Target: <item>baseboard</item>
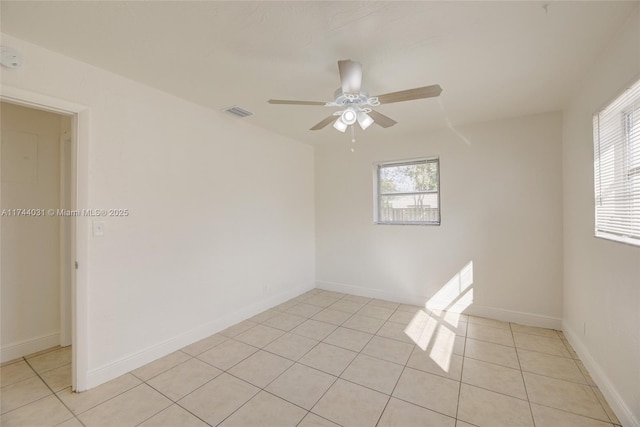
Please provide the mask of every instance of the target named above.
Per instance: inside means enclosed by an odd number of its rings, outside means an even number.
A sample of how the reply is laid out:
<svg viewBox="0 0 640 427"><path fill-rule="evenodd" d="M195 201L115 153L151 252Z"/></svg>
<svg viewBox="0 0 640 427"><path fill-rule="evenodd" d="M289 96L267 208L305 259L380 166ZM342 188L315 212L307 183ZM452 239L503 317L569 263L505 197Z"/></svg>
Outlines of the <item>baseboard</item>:
<svg viewBox="0 0 640 427"><path fill-rule="evenodd" d="M555 329L559 330L562 326L562 320L559 318L532 313L516 311L474 304L472 304L463 311L466 314L532 326ZM340 283L323 281L316 281L316 287L321 289L386 300L401 303L424 306L431 297L429 296L397 292L390 292Z"/></svg>
<svg viewBox="0 0 640 427"><path fill-rule="evenodd" d="M316 288L324 290L339 292L354 295L385 300L401 303L423 306L428 297L424 296L405 293L389 292L381 290L340 283L323 281L316 281Z"/></svg>
<svg viewBox="0 0 640 427"><path fill-rule="evenodd" d="M562 319L554 317L532 313L504 309L473 304L464 311L465 314L482 317L525 325L558 330L562 330Z"/></svg>
<svg viewBox="0 0 640 427"><path fill-rule="evenodd" d="M223 330L230 326L247 319L266 310L304 293L314 288L314 284L305 284L271 296L261 301L238 309L229 314L222 316L179 335L135 353L126 356L118 360L89 371L87 375L87 389L92 388L133 370L186 346Z"/></svg>
<svg viewBox="0 0 640 427"><path fill-rule="evenodd" d="M54 333L23 341L16 343L10 344L0 348L0 362L4 363L4 362L13 360L33 353L51 348L60 345L60 335L59 331Z"/></svg>
<svg viewBox="0 0 640 427"><path fill-rule="evenodd" d="M562 324L563 333L575 351L602 393L620 421L623 426L628 427L640 427L640 421L633 414L608 377L605 372L595 360L587 348L579 338L579 335L573 331L565 320Z"/></svg>

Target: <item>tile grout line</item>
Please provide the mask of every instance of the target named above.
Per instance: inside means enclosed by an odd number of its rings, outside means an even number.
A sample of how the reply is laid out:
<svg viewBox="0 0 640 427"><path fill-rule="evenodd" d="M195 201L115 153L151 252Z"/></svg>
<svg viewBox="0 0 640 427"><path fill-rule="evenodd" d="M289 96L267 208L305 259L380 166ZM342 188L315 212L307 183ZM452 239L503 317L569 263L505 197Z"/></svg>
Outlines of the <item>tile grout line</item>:
<svg viewBox="0 0 640 427"><path fill-rule="evenodd" d="M40 379L56 398L69 412L82 426L86 426L77 416L74 411L71 410L66 404L49 385L33 367L29 361L24 357L24 361L29 367L36 375ZM72 418L64 421L64 423ZM52 369L57 369L56 367ZM45 396L44 398L49 396ZM49 371L44 371L47 372ZM42 399L37 399L40 400ZM25 406L27 405L22 405Z"/></svg>
<svg viewBox="0 0 640 427"><path fill-rule="evenodd" d="M532 406L528 391L526 382L524 376L524 374L520 360L520 355L516 346L515 339L511 325L509 322L509 329L511 333L512 338L514 342L515 351L520 373L520 377L522 378L523 386L525 391L525 395L527 399L527 403L529 407L531 419L534 427L535 427L536 423L535 418L533 412Z"/></svg>
<svg viewBox="0 0 640 427"><path fill-rule="evenodd" d="M307 412L298 423L302 422L315 406L337 382L339 378L346 382L386 395L386 394L372 388L341 377L353 364L356 358L362 354L377 360L395 364L402 367L402 371L398 377L378 418L376 425L379 424L402 377L408 366L407 364L416 349L415 343L413 348L403 365L376 356L363 353L363 351L375 337L381 338L385 338L394 342L402 343L406 342L396 338L383 336L378 334L383 327L389 322L402 325L402 323L393 321L389 319L399 312L400 304L392 303L396 305L391 314L384 319L359 313L367 306L388 309L388 307L383 305L371 304L376 299L369 299L366 303L362 304L356 312L349 312L331 307L338 302L345 301L361 304L361 301L353 301L346 298L349 294L335 293L325 294L322 292L331 292L320 290L310 295L306 298L298 300L291 304L285 309L281 311L273 307L265 311L272 310L278 313L273 316L259 322L249 319L253 325L239 333L230 336L219 333L225 340L206 349L196 355L192 355L184 352L182 352L190 358L182 362L166 369L150 378L145 381L134 374L130 372L132 376L141 382L141 384L145 384L163 396L167 397L172 404L146 419L148 420L170 407L174 404L201 420L202 419L182 406L178 403L150 385L148 381L192 359L196 359L204 363L217 369L219 368L199 358L202 354L207 352L230 340L247 345L256 349L255 351L228 368L220 370L221 372L213 378L181 398L177 400L183 399L217 378L223 373L225 373L258 389L258 391L239 407L220 422L222 423L243 407L257 395L262 391L297 407L302 409ZM331 384L309 410L298 405L265 389L297 364L303 366L307 366L312 369L318 369L300 362L309 352L318 347L320 343L345 350L354 352L355 356L347 364L338 375L327 373L335 378ZM309 320L313 320L334 326L334 329L328 334L318 341L296 360L277 354L265 348L281 337L290 334L310 339L315 339L292 331ZM257 387L253 384L228 372L230 370L239 364L258 353L260 350L270 354L280 357L291 362L291 365L275 377L263 387ZM359 351L354 350L324 341L339 328L343 328L371 335ZM525 350L549 356L567 358L573 360L593 394L597 388L589 383L584 372L578 365L575 358L555 355L549 353L539 352L535 350L521 349L515 345L514 330L511 323L508 323L510 335L514 343L513 347L489 341L479 340L476 338L469 338L476 340L492 344L514 349L517 361L525 390L526 399L529 405L532 420L535 426L531 403L528 393L527 386L524 380L524 372L520 360L520 354L518 350ZM262 347L240 341L237 337L255 328L260 325L273 328L283 333ZM363 316L372 319L380 320L383 323L373 333L352 328L342 325L356 315ZM289 331L263 324L263 323L280 314L287 314L300 317L303 319L301 323L295 326ZM466 321L467 330L464 336L456 334L454 335L464 337L464 342L462 358L462 364L459 382L455 421L457 420L460 405L461 387L464 382L462 378L466 356L466 350L469 324L497 329L506 329L488 325L484 325L480 323L474 323L468 319ZM350 315L339 325L322 320L312 318L327 309L335 310ZM292 309L301 304L307 304L319 308L320 310L310 315L306 314L298 314L285 311ZM319 306L305 301L316 296L336 300L328 306ZM540 374L532 372L532 374L552 379L580 385L586 385L569 380ZM137 387L137 385L116 395L82 412L84 413L112 399ZM611 424L614 424L603 404L596 394L595 398L604 411L606 416ZM471 359L507 368L514 369L509 366L470 357ZM602 421L598 419L557 408L549 407L570 414L587 417L595 420ZM432 409L414 403L399 399L400 400L436 413L441 413ZM451 378L420 369L417 370L427 374L449 379ZM517 331L518 333L545 338L552 338L547 336L539 334L531 334L527 332ZM563 343L563 347L567 350L570 355L572 354L563 339L558 333L557 338ZM505 393L501 393L481 387L470 385L499 394L514 398L516 397ZM49 385L45 382L45 384L68 410L69 409ZM28 365L44 383L42 378L29 363ZM82 424L73 411L69 412ZM292 302L293 299L280 304L286 304ZM328 419L315 413L313 415L326 419ZM334 298L336 294L340 294L340 298ZM451 417L450 415L442 414L443 416ZM326 371L319 370L321 373ZM547 407L547 405L540 405Z"/></svg>

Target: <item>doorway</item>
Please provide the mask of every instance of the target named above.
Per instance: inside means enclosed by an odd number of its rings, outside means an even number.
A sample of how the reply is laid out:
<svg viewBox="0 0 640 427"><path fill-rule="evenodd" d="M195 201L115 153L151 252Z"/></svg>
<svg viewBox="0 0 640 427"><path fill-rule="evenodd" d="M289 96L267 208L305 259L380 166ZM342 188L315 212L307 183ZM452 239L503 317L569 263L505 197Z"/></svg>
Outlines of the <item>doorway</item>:
<svg viewBox="0 0 640 427"><path fill-rule="evenodd" d="M0 227L1 243L0 258L1 266L0 285L2 294L0 351L2 362L13 360L39 361L47 357L56 358L57 377L67 377L70 387L72 382L72 352L70 347L73 342L72 301L75 257L73 239L74 223L72 217L64 214L73 210L74 166L72 127L75 117L71 114L63 114L2 101L1 106L1 178L0 207L2 211ZM66 369L69 375L59 372Z"/></svg>

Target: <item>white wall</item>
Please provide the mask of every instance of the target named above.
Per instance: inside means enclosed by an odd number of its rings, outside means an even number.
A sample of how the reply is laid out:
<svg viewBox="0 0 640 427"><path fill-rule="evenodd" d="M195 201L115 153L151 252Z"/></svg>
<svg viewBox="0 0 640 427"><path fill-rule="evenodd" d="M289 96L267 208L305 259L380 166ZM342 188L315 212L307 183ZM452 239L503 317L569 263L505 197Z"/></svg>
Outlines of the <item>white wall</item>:
<svg viewBox="0 0 640 427"><path fill-rule="evenodd" d="M473 261L474 301L468 312L525 323L559 327L562 314L562 224L561 157L562 119L560 112L464 126L456 130L447 129L399 138L388 138L384 130L371 128L359 136L355 153L350 153L347 137L343 144L328 143L316 147L316 252L317 284L321 287L423 304L468 263ZM380 161L415 158L423 156L440 156L442 226L373 225L372 163Z"/></svg>
<svg viewBox="0 0 640 427"><path fill-rule="evenodd" d="M624 425L640 426L640 248L594 238L593 150L592 115L618 95L640 76L640 17L637 9L594 65L589 76L564 112L563 169L564 195L564 256L565 260L564 289L564 320L563 329Z"/></svg>
<svg viewBox="0 0 640 427"><path fill-rule="evenodd" d="M88 328L90 343L88 350L88 383L89 388L187 344L314 286L314 173L313 148L249 125L251 119L240 120L186 101L3 34L2 42L21 51L26 61L23 69L3 71L2 84L88 106L91 123L88 142L89 157L88 208L121 208L130 210L127 218L106 217L104 237L89 239L88 266L81 266L88 275Z"/></svg>
<svg viewBox="0 0 640 427"><path fill-rule="evenodd" d="M2 216L1 313L1 360L6 361L60 344L59 221L55 216ZM63 116L4 103L0 107L2 131L2 189L0 203L1 209L47 209L59 207L59 138L63 131Z"/></svg>

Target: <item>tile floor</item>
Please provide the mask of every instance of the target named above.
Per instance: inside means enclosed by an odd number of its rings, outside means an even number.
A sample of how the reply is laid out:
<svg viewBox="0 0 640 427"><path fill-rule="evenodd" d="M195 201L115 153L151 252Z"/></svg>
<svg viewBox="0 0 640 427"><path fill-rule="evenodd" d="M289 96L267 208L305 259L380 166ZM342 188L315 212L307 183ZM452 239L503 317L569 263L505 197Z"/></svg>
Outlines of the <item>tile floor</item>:
<svg viewBox="0 0 640 427"><path fill-rule="evenodd" d="M2 426L165 426L169 427L198 426L320 426L391 427L436 426L440 427L507 426L609 427L620 424L561 332L446 312L426 312L418 307L319 290L313 290L287 302L80 395L70 391L70 348L56 349L5 364L0 369Z"/></svg>

